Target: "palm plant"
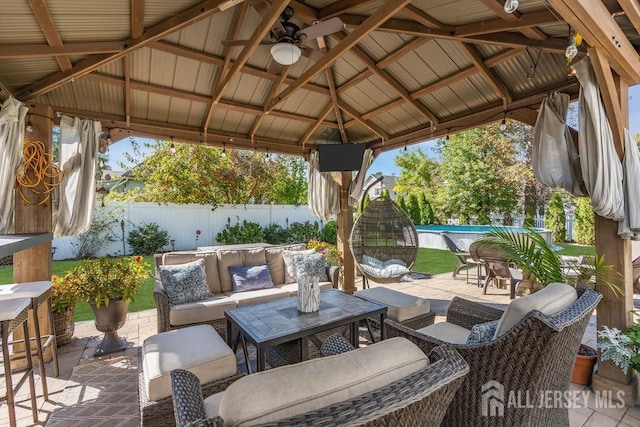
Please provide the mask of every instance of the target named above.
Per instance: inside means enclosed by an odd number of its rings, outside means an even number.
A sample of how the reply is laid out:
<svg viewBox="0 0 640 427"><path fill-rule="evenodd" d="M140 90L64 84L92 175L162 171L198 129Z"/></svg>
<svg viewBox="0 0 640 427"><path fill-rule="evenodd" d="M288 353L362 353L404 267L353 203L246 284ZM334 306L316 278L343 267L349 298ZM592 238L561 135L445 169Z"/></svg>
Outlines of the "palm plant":
<svg viewBox="0 0 640 427"><path fill-rule="evenodd" d="M590 258L590 262L572 265L570 269L563 269L562 261L543 237L533 229L525 226L526 233L517 232L503 227L494 227L481 242L497 246L507 255L508 261L514 263L532 282L536 281L543 286L553 282L572 283L579 285L585 285L595 279L596 284L608 286L615 293L622 293L618 285L621 281L622 277L620 273L614 270L612 265L605 264L603 255ZM570 278L568 273L572 273Z"/></svg>

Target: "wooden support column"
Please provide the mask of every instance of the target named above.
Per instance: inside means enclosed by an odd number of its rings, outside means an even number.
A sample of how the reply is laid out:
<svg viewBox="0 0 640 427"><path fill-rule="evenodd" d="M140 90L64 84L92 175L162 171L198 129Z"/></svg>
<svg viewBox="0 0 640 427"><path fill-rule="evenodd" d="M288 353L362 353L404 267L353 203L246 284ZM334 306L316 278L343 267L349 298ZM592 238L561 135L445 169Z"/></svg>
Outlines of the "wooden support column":
<svg viewBox="0 0 640 427"><path fill-rule="evenodd" d="M621 274L625 280L620 285L623 295L615 295L607 286L599 286L597 290L603 294L603 299L597 307L597 329L601 330L602 326L615 327L623 331L633 324L633 317L630 311L634 309L633 300L633 281L632 248L630 241L621 239L617 234L618 228L618 223L595 215L595 245L596 253L604 256L605 263L613 265L613 269ZM636 377L631 369L626 375L610 361L604 362L598 357L598 372L594 375L592 383L593 390L600 393L611 392L611 398L615 402L622 398L625 404L630 407L635 406L638 385ZM607 112L613 127L617 123L628 128L629 123L628 100L628 85L617 76L613 78L609 74L608 85L599 80L605 105L609 107ZM615 145L621 159L624 154L624 136L617 132L613 132ZM617 111L614 117L610 112L613 106ZM601 73L596 72L598 80ZM617 105L613 105L614 99Z"/></svg>
<svg viewBox="0 0 640 427"><path fill-rule="evenodd" d="M347 293L352 293L356 291L355 282L355 265L353 256L349 247L349 239L351 231L353 227L353 208L349 204L349 185L352 179L352 172L341 172L340 195L340 211L337 216L338 230L338 249L341 251L343 259L343 291Z"/></svg>
<svg viewBox="0 0 640 427"><path fill-rule="evenodd" d="M34 247L15 253L13 257L13 279L15 283L21 283L35 281L50 280L52 272L52 265L51 242L46 242ZM53 228L52 221L52 204L50 200L43 204L37 205L25 203L16 190L15 205L15 233L37 233L52 232ZM53 110L50 106L38 105L29 105L28 115L33 128L33 132L25 132L25 141L40 141L44 143L48 154L52 152L52 142ZM48 314L46 304L42 304L38 312L41 334L48 334ZM19 327L14 333L18 339L23 339L22 331ZM49 347L45 353L45 360L51 360L51 352ZM33 321L29 321L31 338L35 336L33 329Z"/></svg>

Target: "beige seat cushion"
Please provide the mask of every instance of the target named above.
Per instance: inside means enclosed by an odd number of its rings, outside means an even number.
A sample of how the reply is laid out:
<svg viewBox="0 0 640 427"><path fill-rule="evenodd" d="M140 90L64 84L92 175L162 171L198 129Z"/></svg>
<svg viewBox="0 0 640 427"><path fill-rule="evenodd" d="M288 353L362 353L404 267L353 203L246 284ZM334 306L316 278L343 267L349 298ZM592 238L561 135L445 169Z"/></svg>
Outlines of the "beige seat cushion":
<svg viewBox="0 0 640 427"><path fill-rule="evenodd" d="M427 335L448 343L457 344L465 344L470 333L470 330L448 322L441 322L417 330L417 332Z"/></svg>
<svg viewBox="0 0 640 427"><path fill-rule="evenodd" d="M225 392L219 392L207 397L204 402L206 418L213 418L219 416L219 412L220 404L222 398Z"/></svg>
<svg viewBox="0 0 640 427"><path fill-rule="evenodd" d="M298 284L296 283L291 283L293 284L288 284L280 286L277 286L281 289L290 293L291 296L296 296L297 294L298 288ZM320 291L328 290L333 288L333 286L332 282L319 282L319 285Z"/></svg>
<svg viewBox="0 0 640 427"><path fill-rule="evenodd" d="M233 288L231 275L229 272L228 267L236 267L244 265L244 251L240 250L217 250L218 262L218 268L222 292L231 292Z"/></svg>
<svg viewBox="0 0 640 427"><path fill-rule="evenodd" d="M235 374L237 369L235 355L216 331L210 325L199 325L157 334L145 339L142 346L143 367L146 391L150 401L155 401L171 395L171 385L170 372L175 369L185 369L198 376L202 385Z"/></svg>
<svg viewBox="0 0 640 427"><path fill-rule="evenodd" d="M162 259L162 265L173 265L189 263L200 259L204 259L206 281L212 293L221 293L222 291L219 275L217 256L215 252L194 252L171 252L163 254Z"/></svg>
<svg viewBox="0 0 640 427"><path fill-rule="evenodd" d="M244 250L244 265L247 266L265 265L267 262L266 256L264 248L255 248L251 249Z"/></svg>
<svg viewBox="0 0 640 427"><path fill-rule="evenodd" d="M394 382L427 367L429 362L424 353L411 342L403 338L392 338L367 347L334 356L316 359L261 372L246 376L233 383L225 392L220 402L219 413L226 426L248 426L281 420L351 399ZM211 413L215 413L210 400L206 406Z"/></svg>
<svg viewBox="0 0 640 427"><path fill-rule="evenodd" d="M553 283L548 285L541 290L527 296L513 300L507 307L498 324L495 337L499 337L503 335L523 319L531 310L537 310L546 315L553 315L563 310L577 300L577 293L574 287L561 283Z"/></svg>
<svg viewBox="0 0 640 427"><path fill-rule="evenodd" d="M224 319L224 310L232 309L237 307L237 302L225 295L219 294L203 300L184 304L176 305L171 307L169 316L171 325L176 326L186 325L194 323L202 323L214 320Z"/></svg>
<svg viewBox="0 0 640 427"><path fill-rule="evenodd" d="M273 248L265 248L265 254L270 274L274 285L280 285L285 283L284 261L282 253L283 249L282 247L277 247Z"/></svg>
<svg viewBox="0 0 640 427"><path fill-rule="evenodd" d="M231 299L237 301L239 307L267 302L289 297L290 293L277 287L272 288L262 289L233 293L231 292L224 293Z"/></svg>
<svg viewBox="0 0 640 427"><path fill-rule="evenodd" d="M370 301L385 304L388 308L387 317L398 322L402 322L415 317L426 314L430 311L430 304L428 300L384 287L372 287L374 288L365 289L355 292L355 295Z"/></svg>

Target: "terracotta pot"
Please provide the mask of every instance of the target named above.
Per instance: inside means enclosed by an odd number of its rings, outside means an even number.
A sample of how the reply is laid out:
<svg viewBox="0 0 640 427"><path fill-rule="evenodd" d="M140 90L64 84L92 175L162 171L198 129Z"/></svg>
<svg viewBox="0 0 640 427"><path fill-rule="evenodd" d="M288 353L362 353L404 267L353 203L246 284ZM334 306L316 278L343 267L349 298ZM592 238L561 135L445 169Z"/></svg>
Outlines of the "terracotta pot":
<svg viewBox="0 0 640 427"><path fill-rule="evenodd" d="M74 307L69 307L64 311L53 311L54 330L56 337L56 343L58 347L69 343L73 335L75 326L74 317Z"/></svg>
<svg viewBox="0 0 640 427"><path fill-rule="evenodd" d="M582 385L589 385L592 380L593 370L595 365L597 361L597 356L586 356L578 354L576 355L576 359L572 374L571 381L572 383ZM590 350L595 354L597 354L594 348L592 348L581 343L581 347Z"/></svg>
<svg viewBox="0 0 640 427"><path fill-rule="evenodd" d="M118 336L117 331L125 324L130 300L111 300L108 306L103 304L98 308L95 303L90 303L95 315L95 326L98 331L104 332L104 338L98 346L93 356L96 357L126 349L126 340Z"/></svg>

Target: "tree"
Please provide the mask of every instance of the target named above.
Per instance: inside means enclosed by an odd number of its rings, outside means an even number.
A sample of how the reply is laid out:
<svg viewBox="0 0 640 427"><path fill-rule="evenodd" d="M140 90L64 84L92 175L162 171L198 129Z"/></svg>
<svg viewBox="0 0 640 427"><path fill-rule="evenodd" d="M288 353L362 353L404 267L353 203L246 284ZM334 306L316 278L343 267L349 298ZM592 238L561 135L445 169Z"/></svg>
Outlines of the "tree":
<svg viewBox="0 0 640 427"><path fill-rule="evenodd" d="M134 143L132 153L126 155L128 162L138 165L130 170L133 178L144 182L144 191L135 189L118 194L112 192L109 198L143 201L185 204L191 203L208 204L214 206L221 204L275 203L298 204L306 202L306 167L303 160L291 158L287 156L265 156L261 153L251 151L229 150L224 151L212 147L175 143L171 149L167 141L156 144L145 144L147 149L152 149L151 155L145 156L140 146Z"/></svg>
<svg viewBox="0 0 640 427"><path fill-rule="evenodd" d="M556 191L552 195L548 206L545 212L545 228L546 228L552 231L552 238L554 242L563 242L566 238L566 218L564 210L564 204L560 192Z"/></svg>
<svg viewBox="0 0 640 427"><path fill-rule="evenodd" d="M370 197L368 193L366 193L364 197L363 203L361 205L363 210L368 206L371 201Z"/></svg>
<svg viewBox="0 0 640 427"><path fill-rule="evenodd" d="M384 189L380 197L381 199L385 200L389 200L390 198L390 194L388 189Z"/></svg>
<svg viewBox="0 0 640 427"><path fill-rule="evenodd" d="M595 219L593 210L590 199L587 197L578 197L576 203L576 207L573 228L573 239L578 243L592 245L595 243L595 227L594 223Z"/></svg>
<svg viewBox="0 0 640 427"><path fill-rule="evenodd" d="M399 196L396 201L399 206L404 212L408 214L408 210L406 204L404 196Z"/></svg>
<svg viewBox="0 0 640 427"><path fill-rule="evenodd" d="M422 192L420 199L421 223L425 225L434 224L435 222L435 216L432 208L430 203L427 199L425 194Z"/></svg>
<svg viewBox="0 0 640 427"><path fill-rule="evenodd" d="M461 223L466 223L472 215L477 215L479 223L488 223L491 212L507 213L515 210L523 193L525 169L522 159L522 154L515 141L516 136L510 132L509 126L505 132L500 130L498 125L489 125L453 135L448 141L442 140L438 141L437 149L442 157L442 163L438 169L441 182L438 188L436 201L438 210L449 216L458 213Z"/></svg>
<svg viewBox="0 0 640 427"><path fill-rule="evenodd" d="M394 190L397 194L408 196L412 194L418 195L433 187L433 183L434 177L433 173L437 168L438 163L430 158L418 147L418 148L402 152L395 159L395 164L401 168L400 176L397 178Z"/></svg>
<svg viewBox="0 0 640 427"><path fill-rule="evenodd" d="M410 194L407 205L409 217L411 218L415 225L420 225L422 222L421 216L421 212L418 198L416 194Z"/></svg>

